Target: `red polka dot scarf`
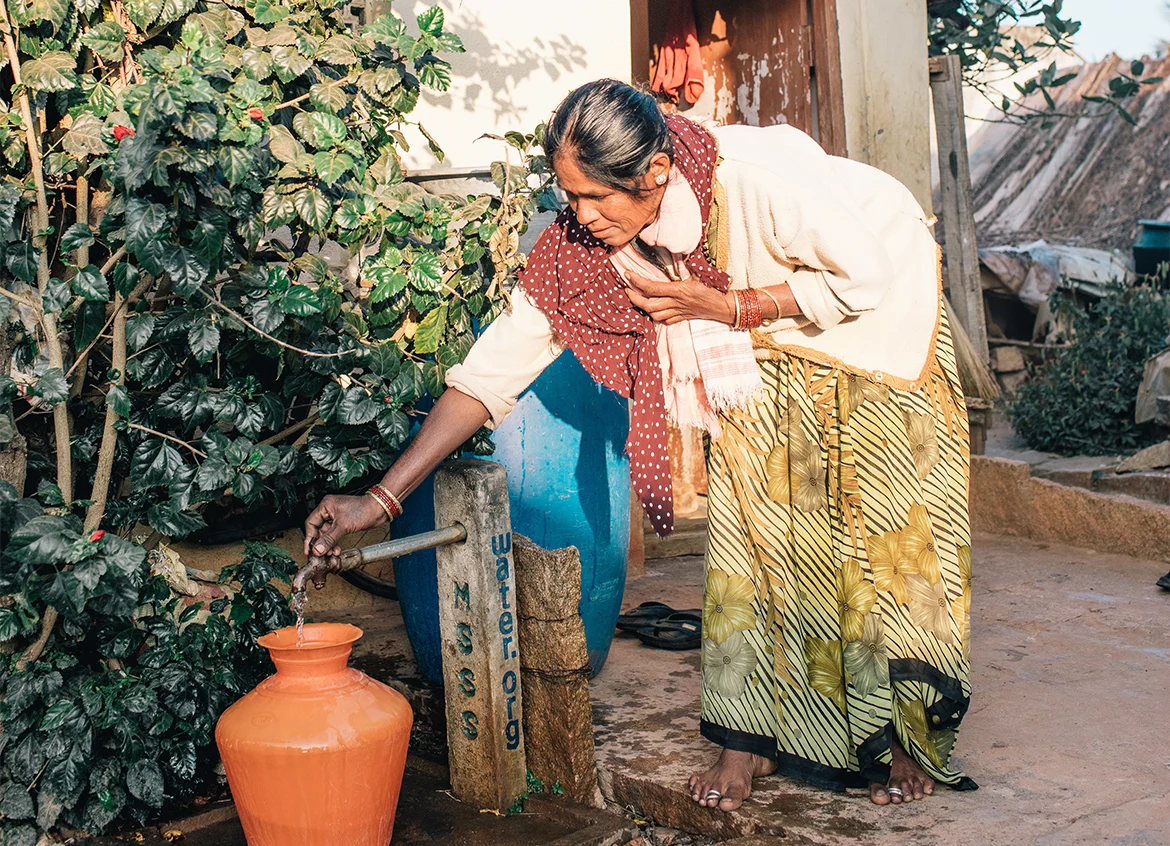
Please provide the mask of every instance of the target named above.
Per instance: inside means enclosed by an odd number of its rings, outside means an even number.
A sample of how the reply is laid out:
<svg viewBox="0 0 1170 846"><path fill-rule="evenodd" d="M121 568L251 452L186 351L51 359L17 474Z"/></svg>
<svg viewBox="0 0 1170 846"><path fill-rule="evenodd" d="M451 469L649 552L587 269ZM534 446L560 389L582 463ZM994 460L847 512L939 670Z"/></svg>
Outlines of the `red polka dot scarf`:
<svg viewBox="0 0 1170 846"><path fill-rule="evenodd" d="M610 260L611 249L588 232L567 207L539 238L520 277L524 291L547 314L555 332L597 382L631 400L631 426L626 448L630 460L633 485L657 533L663 537L673 530L673 504L663 381L657 349L656 328L647 314L631 305L624 283ZM704 228L709 216L718 145L709 131L682 116L669 115L666 119L673 143L674 162L698 197ZM708 262L700 246L685 261L691 274L710 287L726 292L731 278Z"/></svg>

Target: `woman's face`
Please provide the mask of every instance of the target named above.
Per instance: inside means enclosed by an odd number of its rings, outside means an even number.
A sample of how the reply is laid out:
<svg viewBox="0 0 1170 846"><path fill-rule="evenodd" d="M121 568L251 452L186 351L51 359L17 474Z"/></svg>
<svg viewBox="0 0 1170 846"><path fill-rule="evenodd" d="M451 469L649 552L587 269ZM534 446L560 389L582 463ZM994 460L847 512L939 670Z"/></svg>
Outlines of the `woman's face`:
<svg viewBox="0 0 1170 846"><path fill-rule="evenodd" d="M589 179L581 170L572 151L566 150L555 156L554 167L558 183L567 196L570 205L579 223L587 228L594 236L607 245L620 247L631 241L656 218L665 188L657 179L658 175L668 176L670 168L669 158L660 152L652 161L650 169L638 185L642 190L632 193L618 190Z"/></svg>

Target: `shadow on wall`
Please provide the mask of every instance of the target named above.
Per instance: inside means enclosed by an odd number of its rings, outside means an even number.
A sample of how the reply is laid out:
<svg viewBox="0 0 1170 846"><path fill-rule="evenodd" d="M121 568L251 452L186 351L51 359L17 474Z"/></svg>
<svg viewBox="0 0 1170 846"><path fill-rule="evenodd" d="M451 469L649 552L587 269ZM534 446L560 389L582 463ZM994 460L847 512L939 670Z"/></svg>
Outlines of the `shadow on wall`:
<svg viewBox="0 0 1170 846"><path fill-rule="evenodd" d="M467 53L448 56L452 66L453 86L446 94L428 93L429 102L440 108L473 112L482 107L482 98L489 97L497 123L519 122L531 119L524 114L532 104L516 102L516 88L538 74L555 82L563 75L587 67L586 48L563 32L552 37L533 38L519 48L505 41L491 41L483 17L462 3L451 9L451 3L443 3L448 9L448 28L462 37Z"/></svg>

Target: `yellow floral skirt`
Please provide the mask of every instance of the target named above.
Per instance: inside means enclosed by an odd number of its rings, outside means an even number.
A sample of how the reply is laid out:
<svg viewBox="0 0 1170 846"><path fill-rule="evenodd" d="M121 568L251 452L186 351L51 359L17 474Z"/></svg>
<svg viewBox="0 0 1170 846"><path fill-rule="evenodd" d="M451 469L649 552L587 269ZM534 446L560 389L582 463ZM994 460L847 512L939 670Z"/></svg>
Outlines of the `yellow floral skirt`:
<svg viewBox="0 0 1170 846"><path fill-rule="evenodd" d="M888 780L894 738L935 781L961 789L975 789L975 783L950 765L952 749L969 701L970 532L968 511L969 429L949 331L943 320L930 379L916 392L897 390L831 367L781 353L759 365L767 393L753 409L724 416L722 435L709 446L709 538L703 624L702 734L721 746L775 759L780 773L834 790Z"/></svg>

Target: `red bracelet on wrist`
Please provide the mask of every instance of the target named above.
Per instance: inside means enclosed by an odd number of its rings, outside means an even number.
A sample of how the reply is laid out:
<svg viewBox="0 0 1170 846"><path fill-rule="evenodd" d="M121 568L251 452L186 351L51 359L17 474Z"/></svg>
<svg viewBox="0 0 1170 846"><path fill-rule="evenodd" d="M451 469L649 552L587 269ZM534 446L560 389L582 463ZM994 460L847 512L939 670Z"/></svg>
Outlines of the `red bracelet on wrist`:
<svg viewBox="0 0 1170 846"><path fill-rule="evenodd" d="M758 294L753 289L740 289L735 291L737 306L737 316L733 328L739 330L756 328L762 325L763 321L762 309Z"/></svg>
<svg viewBox="0 0 1170 846"><path fill-rule="evenodd" d="M380 484L376 484L367 491L367 495L372 497L383 509L391 521L401 516L403 512L402 506L397 497L384 486Z"/></svg>

